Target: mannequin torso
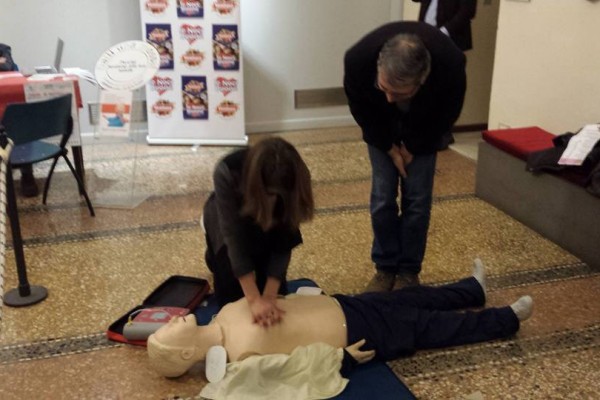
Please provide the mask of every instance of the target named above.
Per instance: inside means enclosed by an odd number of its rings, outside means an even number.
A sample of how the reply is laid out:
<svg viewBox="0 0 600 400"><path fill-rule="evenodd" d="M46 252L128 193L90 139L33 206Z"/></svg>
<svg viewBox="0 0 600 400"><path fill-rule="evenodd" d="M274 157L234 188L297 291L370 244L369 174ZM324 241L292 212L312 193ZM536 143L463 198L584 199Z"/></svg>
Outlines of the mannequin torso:
<svg viewBox="0 0 600 400"><path fill-rule="evenodd" d="M268 328L264 328L254 323L247 302L243 300L225 305L212 323L220 324L224 337L223 344L228 354L228 361L238 361L255 354L291 353L296 347L318 342L322 342L337 348L347 347L347 333L344 314L334 298L322 295L314 296L304 296L292 295L277 300L277 306L286 311L281 322Z"/></svg>

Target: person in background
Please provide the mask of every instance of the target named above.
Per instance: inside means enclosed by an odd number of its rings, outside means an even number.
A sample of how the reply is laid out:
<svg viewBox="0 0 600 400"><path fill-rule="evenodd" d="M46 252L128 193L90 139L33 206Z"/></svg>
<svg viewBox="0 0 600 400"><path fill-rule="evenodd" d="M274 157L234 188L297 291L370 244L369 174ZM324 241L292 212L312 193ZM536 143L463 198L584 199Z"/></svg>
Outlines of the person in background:
<svg viewBox="0 0 600 400"><path fill-rule="evenodd" d="M425 252L430 218L437 151L442 138L458 118L462 109L466 87L465 56L447 36L432 26L419 22L394 22L375 29L362 38L346 52L344 60L345 71L344 86L351 113L362 130L363 138L367 144L372 171L370 211L374 236L371 257L376 267L376 274L367 286L366 291L388 291L394 288L419 284L419 275ZM400 208L397 201L400 187L401 198Z"/></svg>
<svg viewBox="0 0 600 400"><path fill-rule="evenodd" d="M33 168L31 164L21 167L21 194L25 197L33 197L38 196L39 192L33 173ZM5 44L0 43L0 72L13 71L17 71L18 68L12 57L11 47Z"/></svg>
<svg viewBox="0 0 600 400"><path fill-rule="evenodd" d="M5 44L0 43L0 72L13 71L18 70L12 58L11 47Z"/></svg>
<svg viewBox="0 0 600 400"><path fill-rule="evenodd" d="M313 218L314 206L310 172L296 149L288 142L280 138L266 138L245 149L235 151L223 158L217 165L213 174L214 190L204 205L203 222L207 244L206 262L214 277L214 291L220 306L245 297L255 321L263 327L278 323L284 314L275 301L278 295L287 293L286 275L293 248L302 243L300 224Z"/></svg>
<svg viewBox="0 0 600 400"><path fill-rule="evenodd" d="M412 0L421 4L419 12L419 20L427 23L440 29L444 34L448 35L463 52L472 49L471 20L475 17L477 8L477 0ZM443 142L440 146L440 150L445 149L455 141L451 131L448 131L444 136Z"/></svg>
<svg viewBox="0 0 600 400"><path fill-rule="evenodd" d="M412 0L421 4L419 14L419 20L427 23L438 28L445 34L449 36L462 51L466 51L472 49L471 20L475 17L477 9L477 0Z"/></svg>

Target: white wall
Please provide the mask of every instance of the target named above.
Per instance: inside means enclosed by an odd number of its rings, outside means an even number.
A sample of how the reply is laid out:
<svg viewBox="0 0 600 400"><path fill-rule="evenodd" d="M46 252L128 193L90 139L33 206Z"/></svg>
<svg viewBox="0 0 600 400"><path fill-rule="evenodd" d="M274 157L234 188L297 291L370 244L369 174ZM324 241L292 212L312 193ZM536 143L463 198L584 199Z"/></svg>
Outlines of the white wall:
<svg viewBox="0 0 600 400"><path fill-rule="evenodd" d="M294 90L339 87L343 86L343 56L345 51L361 37L374 28L391 20L393 14L399 20L402 2L393 0L366 1L362 0L243 0L241 4L242 18L241 40L243 45L246 115L246 128L250 132L346 125L355 124L346 106L296 110L294 108Z"/></svg>
<svg viewBox="0 0 600 400"><path fill-rule="evenodd" d="M578 129L585 124L600 122L600 2L587 0L533 0L529 2L501 0L489 121L490 130L506 126L515 127L536 125L557 134Z"/></svg>
<svg viewBox="0 0 600 400"><path fill-rule="evenodd" d="M351 0L241 0L242 16L241 37L243 48L245 75L245 102L246 124L248 132L355 124L346 107L294 110L293 100L294 90L342 86L343 70L342 60L344 51L363 35L379 25L401 17L402 0L379 0L375 1ZM30 72L34 66L53 64L57 36L65 41L62 67L76 66L93 71L97 58L108 47L125 40L142 39L138 0L0 0L0 41L12 45L15 60L24 72ZM81 85L84 103L97 101L97 90L83 81ZM83 132L92 132L93 128L88 125L87 107L81 116Z"/></svg>
<svg viewBox="0 0 600 400"><path fill-rule="evenodd" d="M127 40L141 39L141 30L138 0L0 0L0 41L11 46L15 61L23 72L32 72L34 66L53 65L57 36L65 41L62 62L62 67L80 67L93 72L97 60L104 50L119 42ZM97 101L97 89L85 82L80 82L81 90L84 103ZM87 107L80 116L82 124L82 132L94 132L88 123Z"/></svg>
<svg viewBox="0 0 600 400"><path fill-rule="evenodd" d="M334 124L353 124L346 107L293 110L293 90L340 86L342 82L342 58L344 51L362 35L380 24L400 17L403 9L407 19L415 19L418 5L408 0L242 0L242 36L245 67L247 131L293 129ZM586 0L532 0L528 2L509 0L490 0L501 5L495 54L487 47L481 59L488 62L495 59L488 127L538 125L558 134L600 119L600 1ZM53 62L56 37L66 40L62 66L78 66L92 71L99 55L107 48L121 41L141 38L138 0L0 0L0 41L12 45L16 62L25 70ZM478 29L486 29L485 36L494 33L495 21L485 0L478 3L478 15L474 23L474 50L468 56L469 89L464 111L458 123L480 123L487 101L484 87L486 79L473 75L484 70L474 56L486 46ZM96 101L96 90L83 81L81 86L85 102ZM82 118L86 132L87 113L85 109Z"/></svg>

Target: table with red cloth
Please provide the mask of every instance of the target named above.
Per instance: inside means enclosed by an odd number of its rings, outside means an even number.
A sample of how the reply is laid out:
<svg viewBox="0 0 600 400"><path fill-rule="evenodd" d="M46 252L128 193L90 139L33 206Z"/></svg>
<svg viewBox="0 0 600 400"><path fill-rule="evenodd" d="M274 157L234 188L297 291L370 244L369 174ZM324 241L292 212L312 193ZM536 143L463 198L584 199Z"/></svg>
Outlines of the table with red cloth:
<svg viewBox="0 0 600 400"><path fill-rule="evenodd" d="M22 103L26 101L24 88L27 83L33 82L18 72L0 72L0 122L9 103ZM72 81L74 86L75 99L78 109L83 107L77 76L64 75L55 77L47 81L34 81L42 83L56 81ZM83 182L85 182L84 177L84 172L83 155L81 145L73 145L72 149L75 167Z"/></svg>

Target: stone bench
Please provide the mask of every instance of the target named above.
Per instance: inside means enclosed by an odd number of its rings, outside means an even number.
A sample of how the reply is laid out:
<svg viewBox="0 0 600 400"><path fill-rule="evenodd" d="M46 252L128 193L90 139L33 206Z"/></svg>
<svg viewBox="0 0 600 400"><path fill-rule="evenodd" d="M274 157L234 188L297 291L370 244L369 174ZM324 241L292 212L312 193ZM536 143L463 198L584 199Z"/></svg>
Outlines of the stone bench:
<svg viewBox="0 0 600 400"><path fill-rule="evenodd" d="M533 174L526 170L526 158L532 152L546 149L553 146L552 140L554 135L537 127L484 131L482 135L484 140L479 146L476 182L476 195L575 255L588 265L596 268L600 267L600 199L587 192L577 178L566 174L558 175L545 173Z"/></svg>

